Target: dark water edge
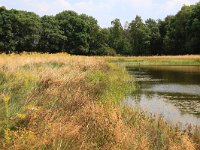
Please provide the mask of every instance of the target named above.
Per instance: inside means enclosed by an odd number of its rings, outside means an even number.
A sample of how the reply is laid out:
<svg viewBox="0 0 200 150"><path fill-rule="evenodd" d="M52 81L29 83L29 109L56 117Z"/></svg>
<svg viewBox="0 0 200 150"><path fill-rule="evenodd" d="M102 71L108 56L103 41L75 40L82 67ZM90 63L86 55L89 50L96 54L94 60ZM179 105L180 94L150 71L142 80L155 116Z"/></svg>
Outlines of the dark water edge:
<svg viewBox="0 0 200 150"><path fill-rule="evenodd" d="M160 116L164 118L168 122L175 125L179 124L183 128L190 125L195 126L200 126L200 66L134 66L130 67L130 65L127 69L134 79L137 86L137 90L126 98L123 102L125 104L132 107L141 109L146 112L154 116Z"/></svg>

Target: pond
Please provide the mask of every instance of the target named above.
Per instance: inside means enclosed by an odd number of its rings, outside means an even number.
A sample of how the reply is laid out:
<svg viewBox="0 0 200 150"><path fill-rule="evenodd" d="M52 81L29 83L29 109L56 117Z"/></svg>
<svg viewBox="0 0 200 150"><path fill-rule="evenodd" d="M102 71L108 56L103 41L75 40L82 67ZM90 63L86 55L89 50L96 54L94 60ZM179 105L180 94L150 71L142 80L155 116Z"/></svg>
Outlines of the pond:
<svg viewBox="0 0 200 150"><path fill-rule="evenodd" d="M200 66L134 66L130 67L131 66L127 67L129 72L133 77L134 81L136 82L137 90L129 96L125 98L124 103L129 106L138 108L144 111L149 113L154 116L161 116L167 121L175 125L179 125L181 127L185 127L189 125L196 126L200 126Z"/></svg>

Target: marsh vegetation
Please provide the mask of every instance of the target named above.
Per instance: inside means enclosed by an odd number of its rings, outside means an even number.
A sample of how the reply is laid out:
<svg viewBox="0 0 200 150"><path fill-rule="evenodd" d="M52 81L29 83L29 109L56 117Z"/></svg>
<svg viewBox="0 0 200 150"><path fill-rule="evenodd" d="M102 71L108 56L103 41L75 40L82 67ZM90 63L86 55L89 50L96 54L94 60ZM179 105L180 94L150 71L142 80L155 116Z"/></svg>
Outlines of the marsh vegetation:
<svg viewBox="0 0 200 150"><path fill-rule="evenodd" d="M188 130L182 131L166 122L163 118L155 118L146 114L140 110L134 109L121 105L121 100L126 96L136 89L133 81L126 71L124 67L105 61L109 58L97 57L88 57L72 56L65 54L36 54L6 55L2 54L0 57L0 117L0 148L3 149L181 149L199 149L199 132L192 133Z"/></svg>

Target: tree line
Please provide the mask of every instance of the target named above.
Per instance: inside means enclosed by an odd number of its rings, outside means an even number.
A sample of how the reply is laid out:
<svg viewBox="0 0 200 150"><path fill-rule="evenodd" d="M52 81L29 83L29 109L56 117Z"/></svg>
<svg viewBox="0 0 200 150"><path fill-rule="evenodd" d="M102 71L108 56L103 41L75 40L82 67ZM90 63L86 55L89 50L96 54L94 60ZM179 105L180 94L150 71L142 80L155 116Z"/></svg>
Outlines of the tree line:
<svg viewBox="0 0 200 150"><path fill-rule="evenodd" d="M129 23L127 22L123 27L119 19L116 19L111 22L111 27L107 28L101 28L98 24L97 20L94 18L85 14L78 14L73 11L64 11L54 16L48 16L46 15L41 17L32 12L22 11L13 9L8 10L4 7L0 7L0 53L20 53L24 51L29 52L46 52L50 53L65 52L78 55L114 55L118 54L123 55L169 55L192 54L200 54L200 2L196 4L188 6L183 6L177 14L173 16L168 16L163 20L155 20L150 18L145 21L142 20L140 16L136 16L134 20Z"/></svg>

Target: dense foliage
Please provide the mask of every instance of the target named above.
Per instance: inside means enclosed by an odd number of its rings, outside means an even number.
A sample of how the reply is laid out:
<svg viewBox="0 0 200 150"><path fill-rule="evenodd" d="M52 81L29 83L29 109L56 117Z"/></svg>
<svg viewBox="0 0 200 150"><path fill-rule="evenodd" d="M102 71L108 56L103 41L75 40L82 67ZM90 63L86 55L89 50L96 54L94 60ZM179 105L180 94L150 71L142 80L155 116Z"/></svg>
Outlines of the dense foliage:
<svg viewBox="0 0 200 150"><path fill-rule="evenodd" d="M200 54L200 2L195 5L187 6L183 6L181 10L174 16L168 16L163 20L158 20L148 19L144 22L139 15L130 23L128 23L123 27L119 19L112 20L110 28L101 28L98 24L96 19L90 16L83 14L80 15L73 11L64 11L54 16L46 16L40 17L34 13L30 12L14 10L15 9L8 10L4 7L0 7L0 53L4 52L6 53L15 52L19 53L23 51L33 52L47 52L51 53L62 52L66 52L71 54L84 55L113 55L117 54L126 55L166 55L189 54Z"/></svg>

